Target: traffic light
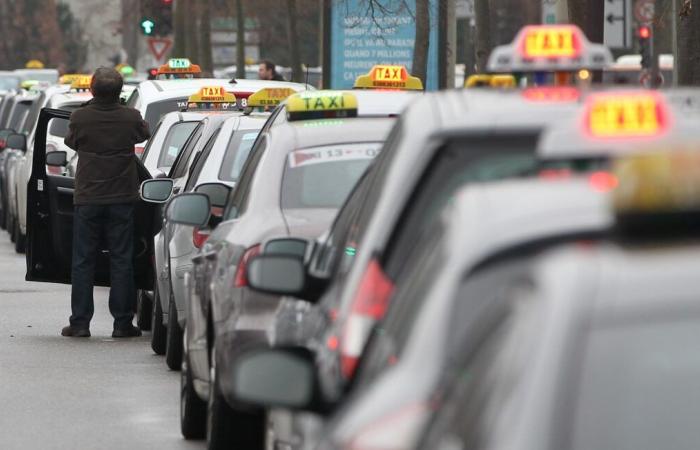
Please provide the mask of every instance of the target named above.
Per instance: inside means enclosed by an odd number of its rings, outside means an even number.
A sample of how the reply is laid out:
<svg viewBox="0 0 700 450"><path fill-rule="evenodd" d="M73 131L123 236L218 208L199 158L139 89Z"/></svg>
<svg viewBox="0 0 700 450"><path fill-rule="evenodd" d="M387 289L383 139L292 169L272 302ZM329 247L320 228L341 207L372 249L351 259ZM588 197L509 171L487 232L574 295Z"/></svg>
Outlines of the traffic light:
<svg viewBox="0 0 700 450"><path fill-rule="evenodd" d="M142 19L140 23L140 27L144 35L149 36L166 36L172 33L173 25L172 23L173 19L172 11L173 5L173 0L141 0L141 9Z"/></svg>
<svg viewBox="0 0 700 450"><path fill-rule="evenodd" d="M145 17L141 20L140 25L141 29L144 35L150 36L154 34L156 24L151 18Z"/></svg>
<svg viewBox="0 0 700 450"><path fill-rule="evenodd" d="M641 64L642 69L651 69L653 61L653 35L651 27L648 25L640 25L637 31L640 46Z"/></svg>

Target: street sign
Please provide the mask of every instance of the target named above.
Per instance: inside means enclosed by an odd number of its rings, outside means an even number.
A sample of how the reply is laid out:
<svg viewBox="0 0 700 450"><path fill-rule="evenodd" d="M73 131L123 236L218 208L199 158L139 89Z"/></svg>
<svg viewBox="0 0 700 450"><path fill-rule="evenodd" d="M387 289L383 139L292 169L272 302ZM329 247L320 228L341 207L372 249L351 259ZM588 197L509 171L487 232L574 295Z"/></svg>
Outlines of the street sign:
<svg viewBox="0 0 700 450"><path fill-rule="evenodd" d="M456 0L455 5L455 11L457 19L474 19L474 0Z"/></svg>
<svg viewBox="0 0 700 450"><path fill-rule="evenodd" d="M650 23L654 20L655 16L655 0L636 0L634 8L634 14L637 21L642 24L646 24Z"/></svg>
<svg viewBox="0 0 700 450"><path fill-rule="evenodd" d="M611 48L630 48L632 44L631 34L632 30L629 8L627 0L606 0L604 7L604 15L605 19L604 26L604 44Z"/></svg>
<svg viewBox="0 0 700 450"><path fill-rule="evenodd" d="M149 38L148 41L149 50L158 62L162 61L169 50L172 46L172 39L168 38Z"/></svg>

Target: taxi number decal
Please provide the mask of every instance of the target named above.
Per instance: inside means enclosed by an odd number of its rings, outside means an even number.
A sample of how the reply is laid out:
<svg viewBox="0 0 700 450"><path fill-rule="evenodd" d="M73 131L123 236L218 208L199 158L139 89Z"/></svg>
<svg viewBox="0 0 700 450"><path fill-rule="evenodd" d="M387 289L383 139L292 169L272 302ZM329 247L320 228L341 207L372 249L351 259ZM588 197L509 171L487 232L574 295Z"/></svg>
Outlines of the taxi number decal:
<svg viewBox="0 0 700 450"><path fill-rule="evenodd" d="M646 136L655 134L661 129L661 119L657 102L654 98L625 99L608 99L593 104L590 114L590 130L593 135L603 137L611 137Z"/></svg>
<svg viewBox="0 0 700 450"><path fill-rule="evenodd" d="M524 52L527 57L572 57L576 55L577 51L574 42L574 35L572 30L564 29L541 29L537 30L533 30L526 35Z"/></svg>
<svg viewBox="0 0 700 450"><path fill-rule="evenodd" d="M380 151L380 144L376 144L370 147L364 145L341 148L332 148L316 150L301 150L290 153L289 158L289 167L293 168L328 162L357 160L364 159L372 159L378 155Z"/></svg>

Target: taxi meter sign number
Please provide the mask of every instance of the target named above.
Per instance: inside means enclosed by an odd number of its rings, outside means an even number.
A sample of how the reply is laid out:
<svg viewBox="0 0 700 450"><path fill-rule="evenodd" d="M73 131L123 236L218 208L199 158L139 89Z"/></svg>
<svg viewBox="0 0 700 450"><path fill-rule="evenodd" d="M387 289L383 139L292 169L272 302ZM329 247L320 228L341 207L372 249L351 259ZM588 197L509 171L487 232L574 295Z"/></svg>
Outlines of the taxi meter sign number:
<svg viewBox="0 0 700 450"><path fill-rule="evenodd" d="M571 58L578 57L581 52L581 41L576 28L568 26L531 26L525 28L522 39L521 46L521 52L523 57L530 58Z"/></svg>
<svg viewBox="0 0 700 450"><path fill-rule="evenodd" d="M290 96L296 93L296 91L290 88L264 88L249 96L247 102L247 106L251 107L268 106L276 106Z"/></svg>
<svg viewBox="0 0 700 450"><path fill-rule="evenodd" d="M667 128L668 114L661 99L656 94L644 92L635 94L604 94L590 96L587 116L588 128L592 136L603 138L625 138L657 136Z"/></svg>

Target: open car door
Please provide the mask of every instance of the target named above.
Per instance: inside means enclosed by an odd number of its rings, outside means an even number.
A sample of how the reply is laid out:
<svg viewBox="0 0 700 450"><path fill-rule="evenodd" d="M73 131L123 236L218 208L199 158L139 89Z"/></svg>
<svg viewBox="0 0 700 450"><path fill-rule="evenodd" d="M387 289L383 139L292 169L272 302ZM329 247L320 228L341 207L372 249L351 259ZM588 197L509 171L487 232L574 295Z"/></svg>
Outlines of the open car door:
<svg viewBox="0 0 700 450"><path fill-rule="evenodd" d="M71 284L72 245L73 235L73 196L75 179L69 176L49 174L46 169L46 136L51 120L70 120L70 112L61 110L45 108L40 113L36 130L31 175L28 182L27 193L27 240L26 257L27 267L26 280ZM135 235L134 246L135 278L137 289L153 290L154 272L152 263L154 226L160 213L155 206L140 201L135 208ZM98 256L94 282L96 286L110 286L109 253L104 242Z"/></svg>

